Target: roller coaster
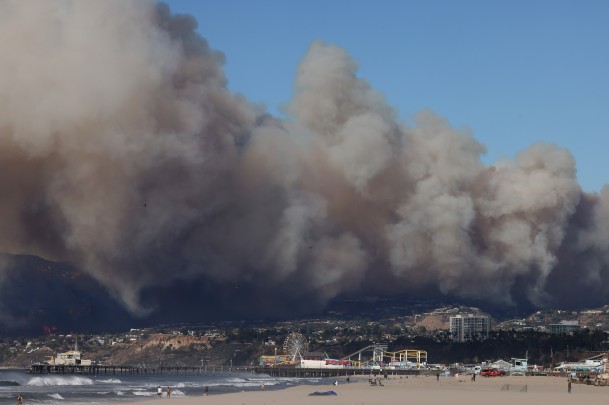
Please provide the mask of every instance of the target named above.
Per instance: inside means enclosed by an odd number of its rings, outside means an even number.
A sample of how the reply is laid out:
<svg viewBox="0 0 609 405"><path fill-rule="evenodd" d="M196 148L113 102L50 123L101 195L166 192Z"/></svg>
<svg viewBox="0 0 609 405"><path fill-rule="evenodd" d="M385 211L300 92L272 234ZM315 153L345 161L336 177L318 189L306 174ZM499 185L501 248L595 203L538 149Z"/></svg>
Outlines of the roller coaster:
<svg viewBox="0 0 609 405"><path fill-rule="evenodd" d="M388 345L384 344L372 344L361 349L341 359L349 362L354 367L377 368L415 368L419 369L427 364L427 352L422 350L408 349L392 352L387 351ZM357 356L357 359L352 359Z"/></svg>
<svg viewBox="0 0 609 405"><path fill-rule="evenodd" d="M380 367L383 363L383 355L387 349L388 346L385 344L373 344L365 347L340 359L342 360L350 361L353 367L364 367L369 368Z"/></svg>

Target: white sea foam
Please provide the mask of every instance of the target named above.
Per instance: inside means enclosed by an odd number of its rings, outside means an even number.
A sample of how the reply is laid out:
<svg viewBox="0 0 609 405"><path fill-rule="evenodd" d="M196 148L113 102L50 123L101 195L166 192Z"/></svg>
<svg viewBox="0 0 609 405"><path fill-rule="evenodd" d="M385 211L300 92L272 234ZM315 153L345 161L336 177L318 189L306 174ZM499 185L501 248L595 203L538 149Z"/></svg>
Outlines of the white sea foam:
<svg viewBox="0 0 609 405"><path fill-rule="evenodd" d="M240 382L242 383L229 384L227 385L232 385L236 387L257 387L261 385L261 383L259 382ZM278 384L278 382L264 382L266 383L262 383L266 386L272 386ZM222 384L225 385L227 384Z"/></svg>
<svg viewBox="0 0 609 405"><path fill-rule="evenodd" d="M64 399L59 393L56 393L52 394L48 394L49 397L60 400Z"/></svg>
<svg viewBox="0 0 609 405"><path fill-rule="evenodd" d="M286 379L282 381L272 378L268 378L260 377L256 378L250 378L246 379L242 378L231 378L227 379L225 383L220 383L216 385L232 385L236 387L256 387L262 384L266 386L271 386L279 384L290 380Z"/></svg>
<svg viewBox="0 0 609 405"><path fill-rule="evenodd" d="M280 383L276 381L268 381L264 382L256 381L258 382L244 380L237 382L226 381L204 384L207 386L222 386L245 387L259 387L262 383L266 386L272 386Z"/></svg>
<svg viewBox="0 0 609 405"><path fill-rule="evenodd" d="M175 389L171 391L171 396L185 397L186 396L185 393L179 390L175 390Z"/></svg>
<svg viewBox="0 0 609 405"><path fill-rule="evenodd" d="M75 386L90 385L94 384L93 380L85 377L71 376L66 377L54 376L47 376L45 377L35 377L29 380L26 384L28 386Z"/></svg>
<svg viewBox="0 0 609 405"><path fill-rule="evenodd" d="M123 396L124 394L124 392L122 391L118 391L116 392L117 396Z"/></svg>
<svg viewBox="0 0 609 405"><path fill-rule="evenodd" d="M111 379L98 380L96 381L100 383L113 384L119 384L123 382L119 379L113 378L109 378Z"/></svg>
<svg viewBox="0 0 609 405"><path fill-rule="evenodd" d="M150 391L146 391L136 390L132 392L134 393L133 394L137 396L155 396L156 394L156 392Z"/></svg>
<svg viewBox="0 0 609 405"><path fill-rule="evenodd" d="M149 383L144 383L140 385L139 386L151 389L154 389L156 393L156 390L158 386L158 384L154 382L147 382Z"/></svg>

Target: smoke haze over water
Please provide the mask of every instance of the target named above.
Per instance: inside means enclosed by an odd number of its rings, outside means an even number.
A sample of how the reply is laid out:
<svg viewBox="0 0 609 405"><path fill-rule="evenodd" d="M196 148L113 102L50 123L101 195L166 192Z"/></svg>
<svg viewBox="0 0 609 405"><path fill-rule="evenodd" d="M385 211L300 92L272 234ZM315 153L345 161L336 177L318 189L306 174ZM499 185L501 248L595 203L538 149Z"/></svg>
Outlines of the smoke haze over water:
<svg viewBox="0 0 609 405"><path fill-rule="evenodd" d="M498 305L533 306L596 305L606 303L609 290L609 188L597 194L584 194L576 180L576 164L570 152L552 144L533 144L514 159L487 166L480 161L485 149L468 131L452 128L443 118L428 110L417 114L411 127L396 120L397 114L365 80L357 76L357 63L342 49L319 41L312 43L297 70L289 122L274 117L228 90L222 66L225 57L195 32L197 22L190 16L172 14L167 6L149 1L102 1L26 2L0 1L0 153L0 251L66 261L93 277L135 316L154 313L164 301L153 296L160 286L219 286L227 300L216 304L236 313L318 309L333 298L356 293L416 296L439 294ZM190 306L197 301L197 292L191 290Z"/></svg>

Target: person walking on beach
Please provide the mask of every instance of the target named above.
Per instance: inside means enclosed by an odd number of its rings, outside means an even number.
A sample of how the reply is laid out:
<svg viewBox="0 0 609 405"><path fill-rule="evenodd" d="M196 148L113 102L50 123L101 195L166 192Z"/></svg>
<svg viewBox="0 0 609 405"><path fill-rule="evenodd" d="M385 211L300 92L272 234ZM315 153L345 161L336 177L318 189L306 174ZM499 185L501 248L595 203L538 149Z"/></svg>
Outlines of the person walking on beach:
<svg viewBox="0 0 609 405"><path fill-rule="evenodd" d="M438 373L436 374L437 380L438 383L440 378L440 373Z"/></svg>
<svg viewBox="0 0 609 405"><path fill-rule="evenodd" d="M167 386L166 390L166 394L167 398L170 398L171 394L171 390L170 386Z"/></svg>
<svg viewBox="0 0 609 405"><path fill-rule="evenodd" d="M158 386L157 391L157 396L160 398L162 398L162 390L161 386Z"/></svg>
<svg viewBox="0 0 609 405"><path fill-rule="evenodd" d="M209 391L209 389L207 385L204 390L204 396L207 396Z"/></svg>
<svg viewBox="0 0 609 405"><path fill-rule="evenodd" d="M18 405L23 405L23 395L21 394L19 394L17 399L18 401Z"/></svg>
<svg viewBox="0 0 609 405"><path fill-rule="evenodd" d="M568 384L568 392L570 395L572 388L572 383L570 378L569 377Z"/></svg>

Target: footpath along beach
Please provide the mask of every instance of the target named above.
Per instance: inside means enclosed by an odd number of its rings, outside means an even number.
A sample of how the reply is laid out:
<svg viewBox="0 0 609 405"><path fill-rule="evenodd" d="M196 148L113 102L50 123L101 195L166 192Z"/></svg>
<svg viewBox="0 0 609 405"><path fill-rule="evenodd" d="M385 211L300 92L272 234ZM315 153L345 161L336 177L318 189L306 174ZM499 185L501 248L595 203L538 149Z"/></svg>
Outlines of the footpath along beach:
<svg viewBox="0 0 609 405"><path fill-rule="evenodd" d="M208 396L164 399L151 399L135 402L139 405L159 405L159 401L173 402L177 405L274 405L284 404L305 405L319 404L346 405L376 405L399 404L436 405L440 404L461 405L511 405L544 404L561 405L584 404L588 405L607 404L609 400L609 387L598 387L589 385L573 384L571 393L568 393L567 379L563 377L515 377L477 378L475 382L470 381L470 376L441 378L437 382L435 377L392 377L384 381L384 386L370 386L367 379L361 377L349 384L342 378L337 386L298 386L276 391L253 391L214 395L212 390ZM314 391L334 391L338 395L326 396L309 396Z"/></svg>

